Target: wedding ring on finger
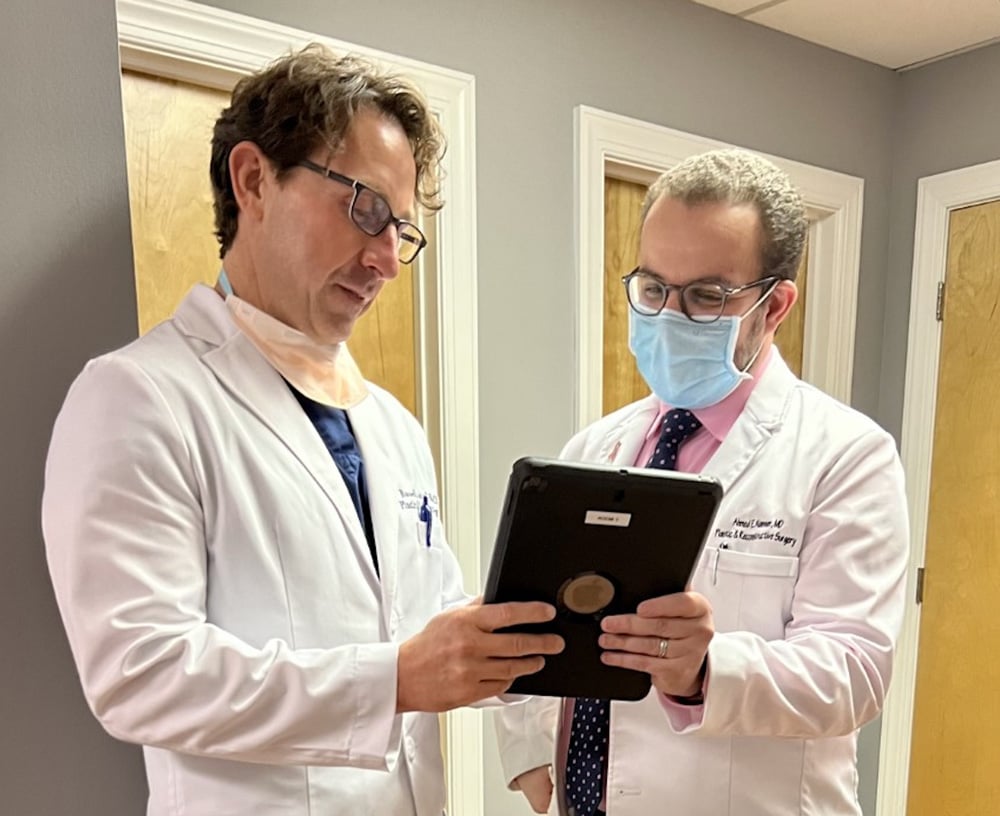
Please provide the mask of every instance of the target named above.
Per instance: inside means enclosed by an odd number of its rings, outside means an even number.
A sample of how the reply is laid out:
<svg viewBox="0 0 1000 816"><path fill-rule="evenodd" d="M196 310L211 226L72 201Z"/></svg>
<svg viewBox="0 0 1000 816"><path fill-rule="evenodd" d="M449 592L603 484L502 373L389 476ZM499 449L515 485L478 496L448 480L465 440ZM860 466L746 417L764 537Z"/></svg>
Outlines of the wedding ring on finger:
<svg viewBox="0 0 1000 816"><path fill-rule="evenodd" d="M664 659L667 655L669 644L669 639L661 639L659 640L657 656L660 659Z"/></svg>

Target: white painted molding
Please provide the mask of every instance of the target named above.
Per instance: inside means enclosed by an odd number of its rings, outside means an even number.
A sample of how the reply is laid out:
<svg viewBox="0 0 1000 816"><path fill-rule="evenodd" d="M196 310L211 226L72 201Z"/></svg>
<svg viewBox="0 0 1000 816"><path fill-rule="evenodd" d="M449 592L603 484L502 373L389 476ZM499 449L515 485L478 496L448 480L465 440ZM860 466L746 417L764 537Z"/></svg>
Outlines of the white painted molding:
<svg viewBox="0 0 1000 816"><path fill-rule="evenodd" d="M407 58L183 0L118 0L118 28L122 67L228 90L238 79L278 57L311 42L320 42L340 53L355 53L405 74L422 87L448 138L443 193L447 206L438 213L438 287L434 312L439 322L437 347L431 350L440 385L442 504L447 516L450 539L468 587L478 587L481 581L479 503L478 375L476 241L475 95L473 76ZM449 812L479 816L484 812L482 723L478 710L449 715L447 722Z"/></svg>
<svg viewBox="0 0 1000 816"><path fill-rule="evenodd" d="M905 472L911 524L911 546L908 570L907 607L895 658L892 685L883 711L876 816L897 816L906 812L919 639L920 607L915 601L916 572L925 560L941 331L941 324L936 318L937 285L945 279L950 211L954 209L1000 198L1000 160L919 179L901 444L901 456Z"/></svg>
<svg viewBox="0 0 1000 816"><path fill-rule="evenodd" d="M575 109L575 183L578 290L577 347L579 380L576 417L579 428L597 419L602 411L604 228L604 180L606 173L647 184L661 172L691 155L731 145L580 105ZM802 193L811 217L807 300L803 354L803 378L845 403L850 403L853 366L864 183L863 179L762 153L784 170Z"/></svg>

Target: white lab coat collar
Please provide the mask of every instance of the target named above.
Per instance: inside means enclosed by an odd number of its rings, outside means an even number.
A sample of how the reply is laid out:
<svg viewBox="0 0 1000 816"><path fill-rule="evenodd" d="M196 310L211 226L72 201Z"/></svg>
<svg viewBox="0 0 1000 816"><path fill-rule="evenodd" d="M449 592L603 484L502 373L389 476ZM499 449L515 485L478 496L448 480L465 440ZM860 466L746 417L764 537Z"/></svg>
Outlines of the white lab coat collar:
<svg viewBox="0 0 1000 816"><path fill-rule="evenodd" d="M399 490L411 486L399 484L388 476L399 472L398 463L392 462L392 456L407 455L408 451L396 449L391 455L381 445L385 437L384 415L375 410L375 400L370 396L348 411L360 453L365 463L369 504L379 561L379 576L374 576L377 591L381 593L383 613L387 616L391 614L392 599L397 596L398 570L398 548L400 544L399 515ZM387 617L387 625L394 628ZM373 478L373 474L379 474L380 478Z"/></svg>
<svg viewBox="0 0 1000 816"><path fill-rule="evenodd" d="M788 410L789 400L793 388L800 383L781 358L777 348L773 348L768 366L751 394L745 407L717 451L703 468L702 473L719 479L727 490L731 487L758 453L761 447L779 428ZM608 426L598 448L596 461L625 466L633 465L646 440L646 433L659 412L661 403L657 397L652 394L607 417Z"/></svg>
<svg viewBox="0 0 1000 816"><path fill-rule="evenodd" d="M302 464L328 497L339 514L374 592L381 595L382 589L371 561L367 540L342 477L324 445L319 443L315 428L279 374L234 323L224 301L215 290L201 284L193 289L179 306L174 319L178 329L187 335L204 341L212 346L201 358L232 396L276 435ZM396 534L376 526L375 530L377 542L395 542ZM378 520L382 500L375 504L373 499L372 516ZM366 457L366 466L369 473L379 471ZM386 516L395 520L395 512Z"/></svg>
<svg viewBox="0 0 1000 816"><path fill-rule="evenodd" d="M800 382L788 368L775 347L768 365L749 397L745 407L715 453L702 470L703 474L713 476L721 481L724 490L729 490L766 443L780 427L788 411L790 396L794 387Z"/></svg>
<svg viewBox="0 0 1000 816"><path fill-rule="evenodd" d="M645 442L646 432L660 410L660 401L654 394L650 395L621 409L607 418L610 424L598 448L596 461L628 467L633 466L637 457Z"/></svg>

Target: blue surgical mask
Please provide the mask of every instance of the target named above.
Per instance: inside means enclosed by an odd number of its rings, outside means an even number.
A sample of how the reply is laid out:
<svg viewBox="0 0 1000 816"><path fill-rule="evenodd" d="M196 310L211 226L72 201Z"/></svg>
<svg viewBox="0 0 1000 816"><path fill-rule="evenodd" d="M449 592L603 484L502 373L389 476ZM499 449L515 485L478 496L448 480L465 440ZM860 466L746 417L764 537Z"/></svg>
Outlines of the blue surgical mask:
<svg viewBox="0 0 1000 816"><path fill-rule="evenodd" d="M716 404L733 392L741 382L751 378L747 372L760 352L759 347L742 371L735 366L734 355L741 324L767 297L763 297L744 315L723 316L711 323L700 323L690 320L682 312L666 309L656 315L642 315L630 309L630 349L635 357L640 374L661 401L673 407L688 409L697 409Z"/></svg>

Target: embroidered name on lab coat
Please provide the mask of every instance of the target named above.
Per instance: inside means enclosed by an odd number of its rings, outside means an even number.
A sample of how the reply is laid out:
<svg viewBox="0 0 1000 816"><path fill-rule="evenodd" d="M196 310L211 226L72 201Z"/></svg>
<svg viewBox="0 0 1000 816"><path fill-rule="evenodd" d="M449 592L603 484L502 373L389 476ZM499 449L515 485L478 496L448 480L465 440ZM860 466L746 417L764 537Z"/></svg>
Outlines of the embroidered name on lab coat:
<svg viewBox="0 0 1000 816"><path fill-rule="evenodd" d="M784 519L778 518L767 519L752 517L733 517L729 526L717 526L712 534L720 546L725 546L732 542L744 542L773 541L789 549L794 549L798 544L797 537L787 535L783 531L785 523Z"/></svg>
<svg viewBox="0 0 1000 816"><path fill-rule="evenodd" d="M439 500L436 494L410 490L398 489L398 499L400 508L405 510L409 509L418 510L422 507L426 500L431 510L435 515L439 515Z"/></svg>

